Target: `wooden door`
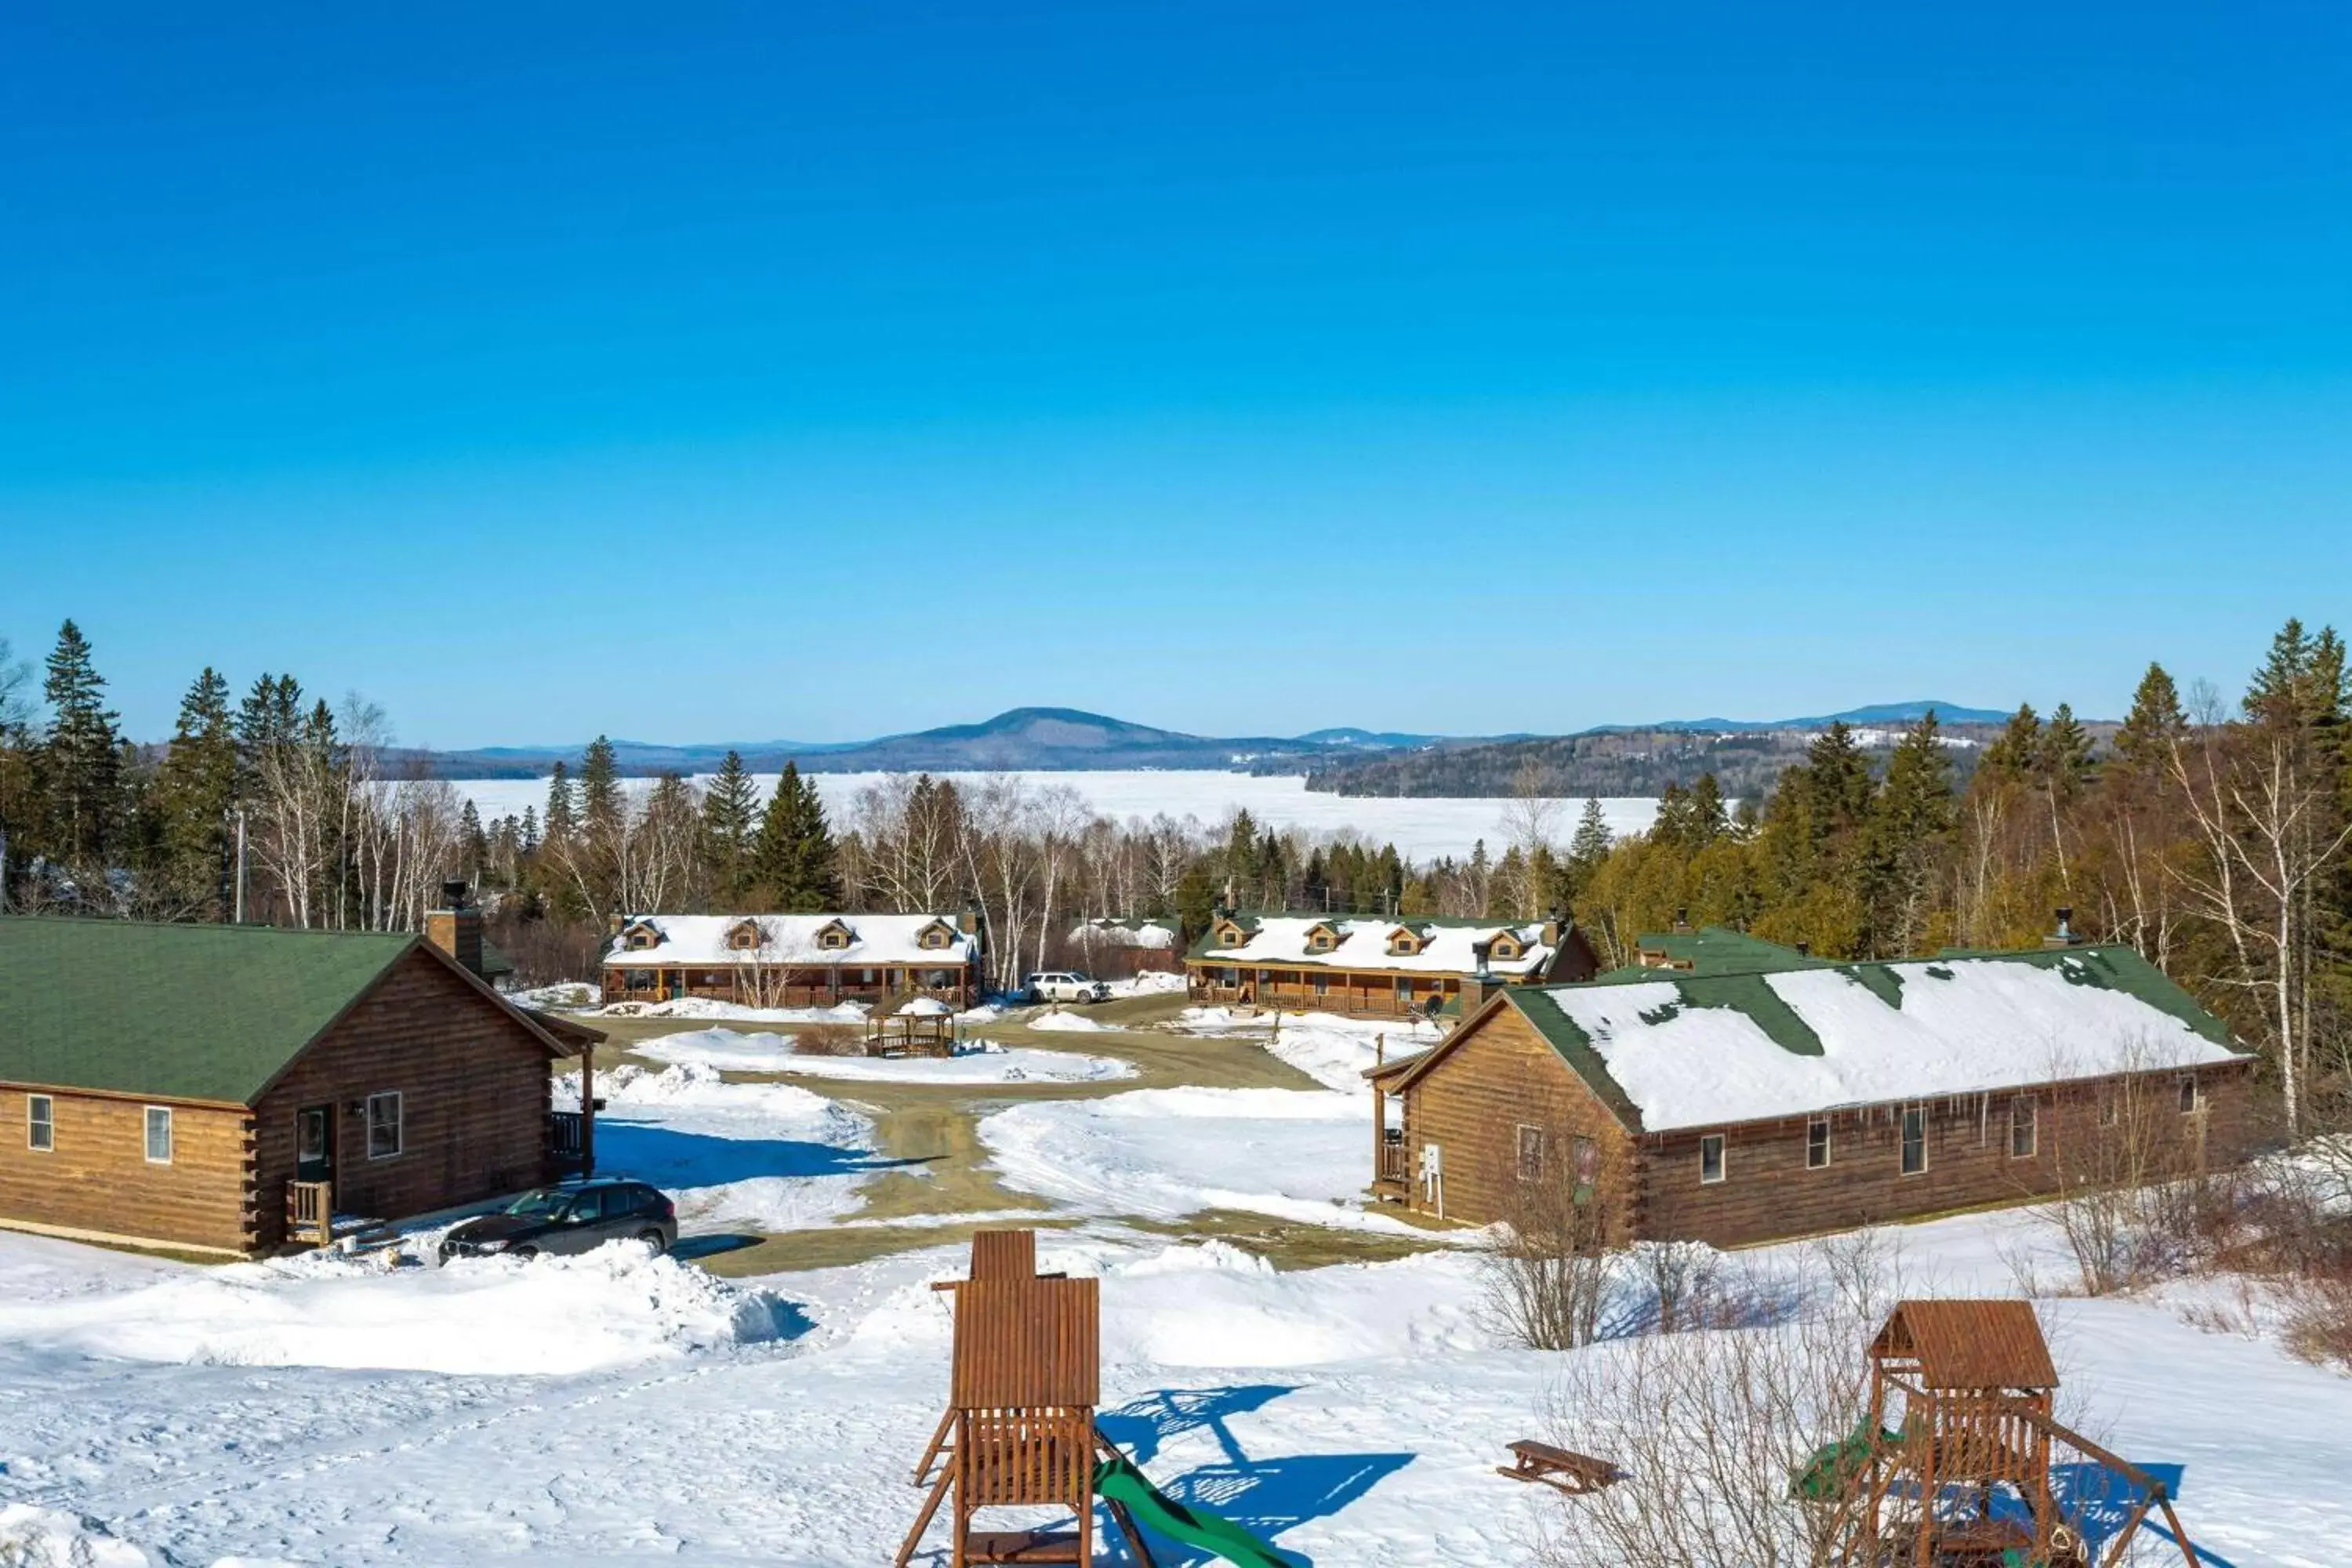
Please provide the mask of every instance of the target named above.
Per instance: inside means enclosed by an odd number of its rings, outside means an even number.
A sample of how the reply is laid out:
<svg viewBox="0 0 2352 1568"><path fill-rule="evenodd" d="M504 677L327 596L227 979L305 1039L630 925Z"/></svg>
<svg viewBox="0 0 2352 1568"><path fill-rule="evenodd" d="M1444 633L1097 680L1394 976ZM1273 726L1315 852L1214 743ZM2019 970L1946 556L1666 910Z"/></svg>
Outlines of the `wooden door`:
<svg viewBox="0 0 2352 1568"><path fill-rule="evenodd" d="M297 1180L304 1183L329 1182L334 1179L334 1142L335 1115L332 1104L300 1108L296 1114Z"/></svg>

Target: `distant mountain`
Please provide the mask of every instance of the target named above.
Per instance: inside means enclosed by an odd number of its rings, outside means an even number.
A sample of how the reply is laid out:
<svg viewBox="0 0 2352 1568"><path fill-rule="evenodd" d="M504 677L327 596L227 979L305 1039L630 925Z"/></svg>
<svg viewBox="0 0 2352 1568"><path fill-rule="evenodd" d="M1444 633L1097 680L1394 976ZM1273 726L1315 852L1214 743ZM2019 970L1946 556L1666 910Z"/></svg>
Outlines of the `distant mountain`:
<svg viewBox="0 0 2352 1568"><path fill-rule="evenodd" d="M1213 769L1314 774L1321 786L1349 793L1507 793L1507 784L1454 791L1427 787L1429 779L1485 774L1484 770L1410 759L1458 758L1475 752L1499 757L1511 747L1558 748L1583 740L1643 736L1720 737L1818 731L1840 720L1860 728L1890 728L1911 722L1932 705L1947 724L2000 723L2007 714L1940 703L1907 702L1863 707L1823 717L1759 722L1708 719L1604 727L1561 738L1526 734L1460 738L1337 726L1291 737L1211 737L1170 731L1073 709L1024 706L981 721L846 742L761 742L663 743L614 739L613 744L621 771L633 775L710 773L732 749L753 772L775 772L790 760L807 772L1075 771L1120 769ZM406 752L401 758L449 779L544 776L558 761L576 769L586 748L574 745L500 745L462 751ZM1423 775L1423 787L1399 787L1402 779L1353 774L1391 763Z"/></svg>
<svg viewBox="0 0 2352 1568"><path fill-rule="evenodd" d="M1941 701L1921 700L1865 706L1827 715L1771 721L1737 721L1718 718L1666 721L1646 725L1605 726L1593 732L1616 732L1643 730L1720 732L1825 730L1837 721L1855 727L1883 727L1915 723L1932 709L1942 724L2001 724L2011 715L2007 711L1973 708Z"/></svg>

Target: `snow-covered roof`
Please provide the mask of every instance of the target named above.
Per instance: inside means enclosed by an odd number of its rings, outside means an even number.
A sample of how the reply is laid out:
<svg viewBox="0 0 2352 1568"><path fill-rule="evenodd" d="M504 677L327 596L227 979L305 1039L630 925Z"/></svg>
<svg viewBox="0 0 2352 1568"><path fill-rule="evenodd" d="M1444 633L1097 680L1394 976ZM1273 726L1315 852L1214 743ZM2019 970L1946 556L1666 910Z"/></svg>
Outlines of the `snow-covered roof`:
<svg viewBox="0 0 2352 1568"><path fill-rule="evenodd" d="M1149 920L1125 921L1106 917L1084 921L1069 929L1067 941L1108 946L1167 949L1174 946L1176 932L1171 922Z"/></svg>
<svg viewBox="0 0 2352 1568"><path fill-rule="evenodd" d="M1472 945L1508 935L1521 949L1515 958L1489 953L1488 971L1500 976L1519 977L1539 973L1550 963L1556 947L1544 942L1545 922L1485 923L1433 920L1426 917L1295 916L1235 916L1235 928L1246 937L1240 944L1224 945L1215 929L1191 955L1193 962L1213 965L1261 966L1273 965L1469 974L1478 971ZM1393 936L1400 931L1412 933L1417 952L1391 952ZM1328 930L1335 940L1327 951L1315 951L1312 939L1318 929Z"/></svg>
<svg viewBox="0 0 2352 1568"><path fill-rule="evenodd" d="M2144 1070L2175 1069L2237 1060L2223 1026L2130 948L2077 949L1546 988L1508 994L1570 1064L1649 1131L1717 1126L1847 1107L1931 1099Z"/></svg>
<svg viewBox="0 0 2352 1568"><path fill-rule="evenodd" d="M812 966L955 965L977 960L978 939L957 929L954 918L938 914L643 915L627 921L603 960L606 967L649 967L665 964L715 967L752 964L804 963ZM753 921L760 937L755 946L734 947L730 936ZM920 942L922 932L941 926L950 933L944 947L924 948ZM824 946L821 934L837 924L847 931L847 942L837 949ZM648 947L628 948L631 932L649 931L656 940Z"/></svg>

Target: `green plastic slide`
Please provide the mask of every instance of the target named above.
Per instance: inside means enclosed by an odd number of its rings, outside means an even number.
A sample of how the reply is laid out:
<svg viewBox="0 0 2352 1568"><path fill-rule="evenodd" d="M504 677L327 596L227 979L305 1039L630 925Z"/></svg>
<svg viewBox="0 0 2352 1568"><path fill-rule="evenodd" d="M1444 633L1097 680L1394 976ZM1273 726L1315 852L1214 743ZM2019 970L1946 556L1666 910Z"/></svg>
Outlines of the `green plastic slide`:
<svg viewBox="0 0 2352 1568"><path fill-rule="evenodd" d="M1096 1490L1102 1499L1123 1505L1141 1525L1172 1540L1210 1552L1239 1568L1293 1568L1292 1563L1264 1541L1217 1515L1180 1504L1163 1495L1124 1457L1101 1460L1096 1470Z"/></svg>
<svg viewBox="0 0 2352 1568"><path fill-rule="evenodd" d="M1829 1500L1843 1495L1848 1487L1867 1469L1878 1447L1901 1443L1901 1434L1884 1430L1874 1441L1866 1417L1854 1432L1843 1439L1818 1449L1809 1463L1790 1479L1792 1493L1802 1500L1816 1501Z"/></svg>

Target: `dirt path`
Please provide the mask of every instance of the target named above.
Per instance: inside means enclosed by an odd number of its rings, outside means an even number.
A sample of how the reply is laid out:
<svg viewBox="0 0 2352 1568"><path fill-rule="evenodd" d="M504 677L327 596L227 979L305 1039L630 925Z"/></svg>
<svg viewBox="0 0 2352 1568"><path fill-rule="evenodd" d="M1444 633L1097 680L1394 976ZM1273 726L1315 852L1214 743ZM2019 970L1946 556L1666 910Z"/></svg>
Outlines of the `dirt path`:
<svg viewBox="0 0 2352 1568"><path fill-rule="evenodd" d="M977 1134L981 1116L1028 1100L1096 1099L1140 1089L1176 1087L1317 1089L1318 1084L1248 1040L1202 1038L1151 1027L1173 1019L1186 1004L1181 996L1126 999L1085 1009L1079 1015L1106 1026L1086 1031L1036 1030L1012 1019L969 1031L1006 1047L1117 1058L1134 1064L1139 1076L1117 1079L972 1087L796 1078L790 1074L726 1072L729 1081L797 1081L872 1118L880 1153L917 1164L879 1176L863 1188L863 1207L834 1226L762 1237L700 1259L715 1274L743 1276L843 1265L957 1240L1017 1213L1027 1224L1060 1225L1045 1200L999 1185ZM1286 1226L1244 1215L1203 1215L1196 1226L1142 1222L1137 1228L1223 1237L1290 1268L1416 1250L1412 1243L1322 1235L1320 1227ZM626 1060L656 1071L661 1065L632 1055L626 1047L658 1036L715 1026L808 1035L808 1027L705 1019L598 1018L593 1021L613 1036L599 1065Z"/></svg>

